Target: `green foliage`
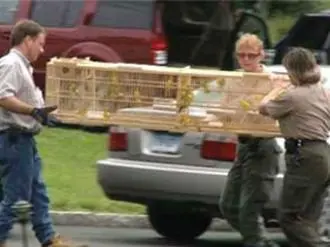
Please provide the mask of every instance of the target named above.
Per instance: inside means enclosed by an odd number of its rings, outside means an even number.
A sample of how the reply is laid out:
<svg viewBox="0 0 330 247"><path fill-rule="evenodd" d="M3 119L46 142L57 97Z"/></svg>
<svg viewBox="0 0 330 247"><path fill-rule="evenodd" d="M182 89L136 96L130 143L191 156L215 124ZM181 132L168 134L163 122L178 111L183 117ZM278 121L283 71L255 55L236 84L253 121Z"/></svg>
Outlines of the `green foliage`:
<svg viewBox="0 0 330 247"><path fill-rule="evenodd" d="M321 1L314 1L308 0L310 1L304 0L295 0L285 1L271 0L273 1L269 1L269 12L270 16L292 15L297 15L308 12L312 11L318 7L316 6L319 6Z"/></svg>
<svg viewBox="0 0 330 247"><path fill-rule="evenodd" d="M266 2L270 2L269 12L269 16L267 19L268 24L272 42L275 43L285 35L292 26L298 19L300 14L318 12L323 10L330 9L330 1L322 0L324 1L315 1L297 0L283 1L273 0Z"/></svg>
<svg viewBox="0 0 330 247"><path fill-rule="evenodd" d="M236 0L232 2L235 8L252 9L258 12L264 16L268 18L269 17L274 17L286 15L290 15L295 16L308 12L318 11L325 8L329 7L330 2L326 0L244 0L246 1L240 0Z"/></svg>
<svg viewBox="0 0 330 247"><path fill-rule="evenodd" d="M288 31L292 26L295 23L296 19L289 15L277 15L279 16L268 19L267 23L269 27L270 34L273 44L280 40Z"/></svg>

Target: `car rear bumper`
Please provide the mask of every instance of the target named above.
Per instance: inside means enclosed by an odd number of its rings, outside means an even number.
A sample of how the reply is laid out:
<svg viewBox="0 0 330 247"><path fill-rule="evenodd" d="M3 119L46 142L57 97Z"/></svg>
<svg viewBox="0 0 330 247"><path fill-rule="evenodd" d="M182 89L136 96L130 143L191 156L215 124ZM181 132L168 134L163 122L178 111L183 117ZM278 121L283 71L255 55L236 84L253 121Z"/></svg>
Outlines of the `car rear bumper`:
<svg viewBox="0 0 330 247"><path fill-rule="evenodd" d="M130 201L141 202L159 199L198 202L213 205L217 204L225 187L227 179L228 169L198 167L183 165L151 162L137 161L111 158L97 161L98 171L98 181L105 194L110 198L127 201L131 200L126 198L134 198ZM280 174L277 179L272 199L267 206L271 208L276 207L276 201L278 197L282 181L282 174Z"/></svg>
<svg viewBox="0 0 330 247"><path fill-rule="evenodd" d="M101 160L97 162L98 170L98 182L106 194L111 197L112 195L121 194L129 195L139 197L146 197L154 199L171 199L200 201L207 203L216 203L225 185L228 169L204 168L200 168L192 166L172 164L136 161L108 158L110 159Z"/></svg>

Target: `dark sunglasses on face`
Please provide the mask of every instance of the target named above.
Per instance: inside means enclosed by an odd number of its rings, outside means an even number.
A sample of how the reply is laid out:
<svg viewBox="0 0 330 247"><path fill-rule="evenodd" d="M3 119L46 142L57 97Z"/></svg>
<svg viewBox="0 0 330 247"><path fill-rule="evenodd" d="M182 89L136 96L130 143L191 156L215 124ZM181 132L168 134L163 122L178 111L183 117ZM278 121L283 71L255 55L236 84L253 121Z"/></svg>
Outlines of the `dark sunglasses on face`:
<svg viewBox="0 0 330 247"><path fill-rule="evenodd" d="M245 57L249 59L253 59L257 58L260 54L261 53L237 53L237 55L236 53L237 57L241 58L245 58Z"/></svg>

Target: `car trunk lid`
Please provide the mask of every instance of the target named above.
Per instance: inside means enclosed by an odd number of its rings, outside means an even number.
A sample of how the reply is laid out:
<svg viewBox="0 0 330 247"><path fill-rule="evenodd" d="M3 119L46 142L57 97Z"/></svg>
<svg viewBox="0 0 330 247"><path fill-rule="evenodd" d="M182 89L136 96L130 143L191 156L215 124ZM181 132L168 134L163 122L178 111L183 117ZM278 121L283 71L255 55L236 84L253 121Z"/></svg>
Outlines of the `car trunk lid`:
<svg viewBox="0 0 330 247"><path fill-rule="evenodd" d="M147 129L129 128L126 129L127 137L127 154L124 158L135 160L139 160L151 162L186 164L198 166L206 166L213 167L218 165L219 160L226 162L232 162L235 155L235 147L231 139L226 146L221 144L227 143L227 135L212 135L211 139L209 134L198 132L177 133ZM120 111L139 113L166 114L165 111L157 110L153 109L151 108L128 108ZM207 114L201 110L197 113L195 108L195 114ZM220 155L217 155L216 149L219 149ZM228 154L227 149L231 150Z"/></svg>

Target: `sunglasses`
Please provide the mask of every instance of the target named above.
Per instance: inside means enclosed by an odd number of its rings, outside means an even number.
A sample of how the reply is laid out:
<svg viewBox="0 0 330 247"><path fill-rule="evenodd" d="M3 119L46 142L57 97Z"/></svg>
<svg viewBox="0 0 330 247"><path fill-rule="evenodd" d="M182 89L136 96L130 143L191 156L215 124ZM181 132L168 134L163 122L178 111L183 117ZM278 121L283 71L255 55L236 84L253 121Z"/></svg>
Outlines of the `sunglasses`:
<svg viewBox="0 0 330 247"><path fill-rule="evenodd" d="M236 53L237 57L241 58L245 58L245 57L251 60L256 58L261 55L259 54L261 53L237 53L237 55Z"/></svg>

